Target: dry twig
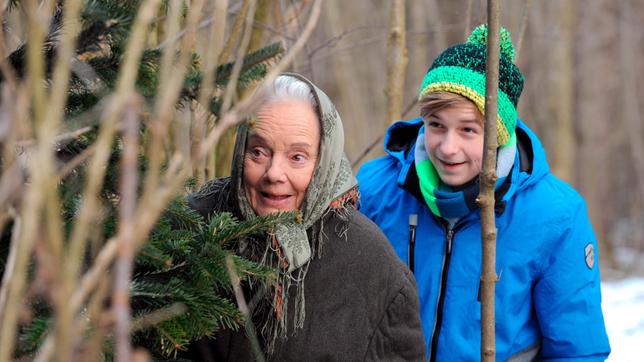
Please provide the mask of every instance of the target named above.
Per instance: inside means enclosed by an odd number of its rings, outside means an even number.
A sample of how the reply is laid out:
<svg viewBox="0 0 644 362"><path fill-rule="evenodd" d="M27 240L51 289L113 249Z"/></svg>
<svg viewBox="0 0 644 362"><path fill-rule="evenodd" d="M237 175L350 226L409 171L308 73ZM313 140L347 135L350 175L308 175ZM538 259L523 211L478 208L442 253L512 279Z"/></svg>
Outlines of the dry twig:
<svg viewBox="0 0 644 362"><path fill-rule="evenodd" d="M119 228L118 232L119 244L118 258L115 263L114 286L112 298L113 312L115 319L116 360L121 361L131 361L130 331L131 317L129 292L133 267L136 251L134 247L135 213L137 201L138 167L138 159L139 105L133 102L126 106L124 117L123 153L121 161L120 199L119 206Z"/></svg>
<svg viewBox="0 0 644 362"><path fill-rule="evenodd" d="M258 93L255 92L239 102L227 112L210 132L202 144L199 155L201 157L205 157L209 151L218 141L225 130L238 123L240 119L240 115L247 111L257 100ZM299 52L304 46L314 29L320 14L321 0L315 0L307 23L300 37L293 46L281 60L267 75L264 79L265 82L270 82L279 74L285 70Z"/></svg>

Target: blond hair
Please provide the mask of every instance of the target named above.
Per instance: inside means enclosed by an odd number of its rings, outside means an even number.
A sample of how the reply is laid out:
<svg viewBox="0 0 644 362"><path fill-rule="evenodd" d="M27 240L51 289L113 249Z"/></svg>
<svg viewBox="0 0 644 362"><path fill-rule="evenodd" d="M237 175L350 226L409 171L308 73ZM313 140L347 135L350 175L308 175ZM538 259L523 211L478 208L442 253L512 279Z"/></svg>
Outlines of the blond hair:
<svg viewBox="0 0 644 362"><path fill-rule="evenodd" d="M473 106L478 110L475 103L469 99L461 95L454 93L443 91L429 92L425 97L420 100L420 114L424 121L436 113L446 108L464 105L469 105ZM478 119L482 125L484 120L480 110Z"/></svg>

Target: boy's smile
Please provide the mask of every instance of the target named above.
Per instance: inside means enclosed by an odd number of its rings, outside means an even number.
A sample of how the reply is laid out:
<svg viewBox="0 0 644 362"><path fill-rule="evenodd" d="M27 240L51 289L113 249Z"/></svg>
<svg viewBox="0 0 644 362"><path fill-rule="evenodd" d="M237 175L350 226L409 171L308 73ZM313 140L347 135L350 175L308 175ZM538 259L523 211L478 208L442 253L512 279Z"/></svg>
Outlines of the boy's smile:
<svg viewBox="0 0 644 362"><path fill-rule="evenodd" d="M480 173L482 163L483 147L483 131L482 116L474 104L466 103L448 107L436 112L425 120L426 124L425 141L431 161L434 165L442 182L452 187L459 187L471 181Z"/></svg>

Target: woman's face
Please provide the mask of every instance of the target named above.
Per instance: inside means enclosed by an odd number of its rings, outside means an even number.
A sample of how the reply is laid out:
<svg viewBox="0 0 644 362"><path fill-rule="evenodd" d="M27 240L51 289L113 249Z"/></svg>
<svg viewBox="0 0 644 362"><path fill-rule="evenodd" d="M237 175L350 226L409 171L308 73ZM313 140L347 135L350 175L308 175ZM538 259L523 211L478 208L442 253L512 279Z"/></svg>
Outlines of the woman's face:
<svg viewBox="0 0 644 362"><path fill-rule="evenodd" d="M243 181L245 191L251 206L257 215L262 216L281 211L292 211L300 208L304 200L307 188L311 180L318 156L320 140L320 126L316 114L308 103L298 100L268 102L257 113L257 122L250 128L245 152Z"/></svg>

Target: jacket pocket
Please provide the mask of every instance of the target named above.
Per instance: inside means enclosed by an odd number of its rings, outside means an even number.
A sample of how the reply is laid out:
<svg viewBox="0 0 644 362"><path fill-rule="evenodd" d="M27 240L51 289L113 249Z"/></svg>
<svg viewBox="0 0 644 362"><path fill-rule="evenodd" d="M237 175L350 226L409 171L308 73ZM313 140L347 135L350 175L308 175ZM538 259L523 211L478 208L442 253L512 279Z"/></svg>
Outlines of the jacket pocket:
<svg viewBox="0 0 644 362"><path fill-rule="evenodd" d="M524 362L539 361L540 343L541 342L537 342L524 349L512 355L508 360L508 362Z"/></svg>

